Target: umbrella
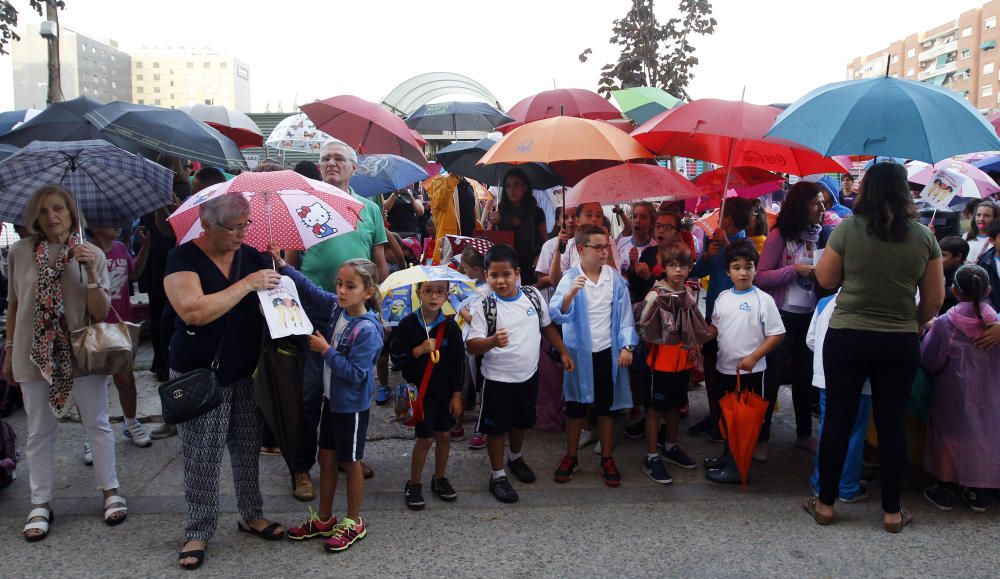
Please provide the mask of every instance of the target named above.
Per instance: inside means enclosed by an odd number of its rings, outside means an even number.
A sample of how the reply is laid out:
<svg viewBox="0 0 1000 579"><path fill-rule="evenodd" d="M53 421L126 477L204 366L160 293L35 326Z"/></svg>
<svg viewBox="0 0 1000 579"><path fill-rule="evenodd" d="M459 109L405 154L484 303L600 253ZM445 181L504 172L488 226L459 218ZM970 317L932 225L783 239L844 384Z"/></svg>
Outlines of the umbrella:
<svg viewBox="0 0 1000 579"><path fill-rule="evenodd" d="M758 197L781 187L784 178L774 173L753 167L735 167L730 170L726 168L717 169L700 174L693 182L701 191L703 195L710 195L721 196L728 175L728 187L735 190L740 197L749 198ZM765 190L758 194L761 189Z"/></svg>
<svg viewBox="0 0 1000 579"><path fill-rule="evenodd" d="M446 266L434 266L416 265L389 275L379 287L383 300L382 304L383 320L388 326L395 326L407 315L419 307L419 299L415 284L431 281L449 281L449 298L442 311L447 315L453 315L466 305L481 297L476 290L474 280Z"/></svg>
<svg viewBox="0 0 1000 579"><path fill-rule="evenodd" d="M957 161L949 160L928 167L907 178L911 182L924 185L919 200L937 209L948 211L958 210L972 199L982 199L1000 191L1000 186L990 177L975 167Z"/></svg>
<svg viewBox="0 0 1000 579"><path fill-rule="evenodd" d="M792 140L825 154L864 154L898 156L932 163L963 153L1000 149L1000 141L994 128L973 106L958 93L932 84L891 77L833 83L817 88L798 100L779 116L768 136Z"/></svg>
<svg viewBox="0 0 1000 579"><path fill-rule="evenodd" d="M0 135L0 144L23 147L35 141L64 141L104 140L130 152L147 156L149 149L115 135L105 135L85 114L104 105L94 100L84 96L56 103L9 132Z"/></svg>
<svg viewBox="0 0 1000 579"><path fill-rule="evenodd" d="M235 143L215 129L179 110L116 101L87 112L83 116L92 122L106 135L113 135L149 148L178 158L196 160L213 166L246 168L245 162Z"/></svg>
<svg viewBox="0 0 1000 579"><path fill-rule="evenodd" d="M270 342L263 347L260 360L254 372L254 398L278 446L281 450L294 486L294 477L301 424L303 369L304 351L291 339L283 339Z"/></svg>
<svg viewBox="0 0 1000 579"><path fill-rule="evenodd" d="M241 194L248 198L251 207L250 218L252 222L246 232L245 243L264 252L272 241L282 249L306 250L318 243L355 230L363 204L334 186L307 178L291 170L258 173L248 172L239 174L232 180L206 188L188 198L168 219L177 237L178 245L202 234L199 205L223 194Z"/></svg>
<svg viewBox="0 0 1000 579"><path fill-rule="evenodd" d="M715 230L719 225L719 208L715 210L695 222L694 225L699 227L706 233L706 237L710 237ZM774 228L778 214L770 209L765 208L765 213L768 223L769 230Z"/></svg>
<svg viewBox="0 0 1000 579"><path fill-rule="evenodd" d="M0 135L7 133L42 112L36 109L28 108L0 113Z"/></svg>
<svg viewBox="0 0 1000 579"><path fill-rule="evenodd" d="M71 192L88 224L97 227L116 227L129 224L133 219L169 204L172 198L173 173L158 164L123 150L103 140L59 142L35 141L0 163L0 221L22 223L25 206L33 192L45 185L58 184Z"/></svg>
<svg viewBox="0 0 1000 579"><path fill-rule="evenodd" d="M612 97L622 110L623 115L640 125L659 113L677 106L682 101L658 87L635 87L611 92Z"/></svg>
<svg viewBox="0 0 1000 579"><path fill-rule="evenodd" d="M456 101L452 102L433 103L423 105L408 115L405 121L408 127L414 130L427 132L464 131L492 131L496 126L510 122L514 120L488 104L479 102L467 102Z"/></svg>
<svg viewBox="0 0 1000 579"><path fill-rule="evenodd" d="M425 166L427 162L422 150L404 121L379 105L351 95L342 95L300 106L301 110L314 122L317 128L345 142L360 153L380 153L398 155Z"/></svg>
<svg viewBox="0 0 1000 579"><path fill-rule="evenodd" d="M1000 156L991 156L972 163L974 166L985 172L1000 171Z"/></svg>
<svg viewBox="0 0 1000 579"><path fill-rule="evenodd" d="M12 145L0 144L0 160L2 160L17 152L20 148Z"/></svg>
<svg viewBox="0 0 1000 579"><path fill-rule="evenodd" d="M745 489L754 448L758 439L765 415L769 405L768 401L749 389L742 389L739 384L740 378L737 374L737 391L727 393L719 402L723 419L720 425L724 427L731 457L735 462L740 473L744 491Z"/></svg>
<svg viewBox="0 0 1000 579"><path fill-rule="evenodd" d="M499 163L487 165L476 165L484 154L495 145L497 141L493 139L486 138L473 142L456 142L441 149L437 152L436 157L443 167L450 173L468 177L486 183L499 184L505 176L515 165L507 163ZM526 172L533 187L545 189L562 184L561 179L548 166L538 163L525 163L517 166Z"/></svg>
<svg viewBox="0 0 1000 579"><path fill-rule="evenodd" d="M303 112L285 118L272 130L265 143L269 147L284 151L313 152L318 155L324 143L331 139L330 135L318 130L310 119Z"/></svg>
<svg viewBox="0 0 1000 579"><path fill-rule="evenodd" d="M972 181L967 185L963 185L963 189L972 191L966 187L974 187L979 193L978 197L985 198L1000 191L1000 187L995 180L979 168L971 164L952 159L948 159L937 163L932 166L926 167L913 174L908 176L908 181L924 185L931 183L936 173L941 170L946 169L967 177L962 181Z"/></svg>
<svg viewBox="0 0 1000 579"><path fill-rule="evenodd" d="M621 112L617 109L605 98L590 90L569 88L571 89L554 89L541 92L523 99L510 108L506 114L515 121L522 124L558 116L565 116L589 119L604 119L609 120L621 118Z"/></svg>
<svg viewBox="0 0 1000 579"><path fill-rule="evenodd" d="M656 165L626 163L595 172L582 179L568 194L565 201L566 207L575 207L588 202L598 202L602 204L616 204L648 199L662 199L668 201L674 201L698 196L700 192L697 187L676 171Z"/></svg>
<svg viewBox="0 0 1000 579"><path fill-rule="evenodd" d="M178 108L195 118L211 126L235 142L240 149L254 147L262 147L264 143L261 130L251 118L243 113L218 105L195 104Z"/></svg>
<svg viewBox="0 0 1000 579"><path fill-rule="evenodd" d="M358 194L369 198L401 189L428 178L426 170L409 160L395 155L382 154L361 155L356 169L350 181L350 186Z"/></svg>

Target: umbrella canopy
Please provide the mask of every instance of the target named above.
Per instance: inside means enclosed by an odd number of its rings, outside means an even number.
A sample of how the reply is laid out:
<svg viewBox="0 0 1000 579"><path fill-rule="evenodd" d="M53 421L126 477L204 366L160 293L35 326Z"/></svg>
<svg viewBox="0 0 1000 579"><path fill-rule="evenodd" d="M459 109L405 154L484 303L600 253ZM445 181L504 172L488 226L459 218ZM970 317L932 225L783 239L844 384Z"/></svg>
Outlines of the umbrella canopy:
<svg viewBox="0 0 1000 579"><path fill-rule="evenodd" d="M737 379L737 390L726 394L720 401L720 407L725 426L727 439L731 457L735 462L740 473L742 483L745 490L754 448L758 439L765 415L769 405L767 400L748 389L740 389L738 374Z"/></svg>
<svg viewBox="0 0 1000 579"><path fill-rule="evenodd" d="M728 173L728 187L735 190L740 197L749 198L758 197L780 187L785 178L774 173L753 167L736 167L729 170L725 168L720 168L700 174L693 182L703 195L710 195L721 196L724 186L726 186ZM754 194L761 188L767 189L759 194Z"/></svg>
<svg viewBox="0 0 1000 579"><path fill-rule="evenodd" d="M947 159L928 167L924 167L908 177L908 181L924 185L931 183L936 173L945 169L964 176L974 184L974 188L978 191L978 197L984 198L1000 191L1000 187L995 180L979 168L971 164L951 159Z"/></svg>
<svg viewBox="0 0 1000 579"><path fill-rule="evenodd" d="M466 305L479 298L480 294L475 290L475 281L446 266L432 266L416 265L389 275L379 287L383 298L382 309L383 320L387 325L394 326L420 305L416 284L429 281L449 281L449 298L442 310L445 315L453 315Z"/></svg>
<svg viewBox="0 0 1000 579"><path fill-rule="evenodd" d="M7 133L42 112L36 109L28 108L0 113L0 135Z"/></svg>
<svg viewBox="0 0 1000 579"><path fill-rule="evenodd" d="M682 101L658 87L635 87L612 92L612 97L621 109L623 114L639 126L660 113L676 106Z"/></svg>
<svg viewBox="0 0 1000 579"><path fill-rule="evenodd" d="M350 187L354 189L356 193L369 198L401 189L420 181L427 179L429 175L425 169L410 160L395 155L381 154L361 155L356 169L350 181Z"/></svg>
<svg viewBox="0 0 1000 579"><path fill-rule="evenodd" d="M203 231L200 221L200 205L220 195L229 194L241 194L248 198L251 207L250 224L246 231L244 242L264 252L272 241L282 249L306 250L318 243L355 230L363 205L348 194L329 184L307 178L291 170L257 173L249 172L241 173L232 180L209 187L188 198L168 219L180 244L200 236Z"/></svg>
<svg viewBox="0 0 1000 579"><path fill-rule="evenodd" d="M234 141L240 149L254 147L262 147L264 143L261 130L253 120L244 113L218 105L195 104L178 108L195 118L211 126Z"/></svg>
<svg viewBox="0 0 1000 579"><path fill-rule="evenodd" d="M632 132L632 136L656 154L682 156L733 167L745 166L798 175L821 173L843 173L847 170L838 163L798 144L765 136L781 109L738 101L700 99L657 115Z"/></svg>
<svg viewBox="0 0 1000 579"><path fill-rule="evenodd" d="M138 153L138 146L116 136L108 136L100 132L99 128L84 115L104 105L88 97L82 96L66 101L56 103L8 133L0 135L0 143L19 147L23 147L35 141L67 141L100 140L110 141L121 148Z"/></svg>
<svg viewBox="0 0 1000 579"><path fill-rule="evenodd" d="M978 161L972 162L974 166L985 172L1000 171L1000 155L996 156L991 156Z"/></svg>
<svg viewBox="0 0 1000 579"><path fill-rule="evenodd" d="M267 147L285 151L312 152L318 155L324 143L331 139L330 135L318 130L310 119L303 112L285 118L272 130L265 143Z"/></svg>
<svg viewBox="0 0 1000 579"><path fill-rule="evenodd" d="M290 338L270 342L262 348L261 360L253 374L254 398L285 461L294 485L299 437L301 431L302 393L304 352Z"/></svg>
<svg viewBox="0 0 1000 579"><path fill-rule="evenodd" d="M351 95L342 95L300 106L301 110L313 121L317 128L345 142L360 153L377 153L398 155L425 166L427 162L422 150L404 121L379 105Z"/></svg>
<svg viewBox="0 0 1000 579"><path fill-rule="evenodd" d="M235 143L215 129L179 110L116 101L85 113L84 117L91 121L106 135L112 135L178 158L196 160L210 165L228 168L246 168L245 162Z"/></svg>
<svg viewBox="0 0 1000 579"><path fill-rule="evenodd" d="M72 193L89 225L97 227L116 227L129 224L133 219L169 204L172 198L173 172L153 162L123 150L103 140L55 142L37 141L26 146L0 163L0 221L22 223L26 203L35 190L45 185L58 184Z"/></svg>
<svg viewBox="0 0 1000 579"><path fill-rule="evenodd" d="M606 99L591 90L570 88L547 90L525 98L518 102L508 110L507 115L519 123L530 123L534 121L560 116L565 116L589 119L617 119L621 117L621 112L617 109Z"/></svg>
<svg viewBox="0 0 1000 579"><path fill-rule="evenodd" d="M595 172L584 178L570 190L565 201L567 207L575 207L588 202L598 202L602 204L614 204L653 199L672 201L696 197L700 194L699 189L682 175L670 169L656 165L626 163Z"/></svg>
<svg viewBox="0 0 1000 579"><path fill-rule="evenodd" d="M20 148L12 145L0 144L0 160L2 160L17 152Z"/></svg>
<svg viewBox="0 0 1000 579"><path fill-rule="evenodd" d="M779 116L767 136L793 140L826 155L845 154L866 154L904 157L933 163L962 153L1000 149L1000 141L994 128L973 106L958 93L932 84L891 77L833 83L817 88L798 100Z"/></svg>
<svg viewBox="0 0 1000 579"><path fill-rule="evenodd" d="M423 105L409 115L405 121L410 128L417 131L431 132L458 131L492 131L496 126L510 122L514 120L495 108L485 103L455 101L451 102L433 103Z"/></svg>
<svg viewBox="0 0 1000 579"><path fill-rule="evenodd" d="M491 184L500 184L505 175L516 165L508 163L498 163L487 165L481 165L477 164L486 152L490 150L497 142L493 139L485 138L474 142L457 142L440 149L437 153L437 159L448 172ZM526 163L518 165L527 174L533 188L545 189L562 184L561 178L545 164L535 163Z"/></svg>

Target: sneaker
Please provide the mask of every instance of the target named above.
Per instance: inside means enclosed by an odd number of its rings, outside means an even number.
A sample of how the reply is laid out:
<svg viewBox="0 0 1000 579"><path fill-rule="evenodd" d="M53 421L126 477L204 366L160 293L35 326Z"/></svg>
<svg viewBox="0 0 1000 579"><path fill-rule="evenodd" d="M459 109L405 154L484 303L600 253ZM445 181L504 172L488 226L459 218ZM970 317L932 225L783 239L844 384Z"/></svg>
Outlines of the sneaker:
<svg viewBox="0 0 1000 579"><path fill-rule="evenodd" d="M164 423L151 431L150 435L151 439L155 440L162 439L174 436L178 433L175 425Z"/></svg>
<svg viewBox="0 0 1000 579"><path fill-rule="evenodd" d="M92 450L91 446L89 442L84 442L83 447L82 460L85 465L89 466L93 466L93 457Z"/></svg>
<svg viewBox="0 0 1000 579"><path fill-rule="evenodd" d="M332 516L326 520L322 520L316 512L309 507L309 517L305 522L300 525L287 530L286 535L288 539L298 541L319 537L329 537L334 534L337 521L336 517Z"/></svg>
<svg viewBox="0 0 1000 579"><path fill-rule="evenodd" d="M452 429L450 433L451 439L453 441L462 441L465 437L465 433L463 425L461 423L457 423Z"/></svg>
<svg viewBox="0 0 1000 579"><path fill-rule="evenodd" d="M709 415L704 418L704 419L689 427L687 432L689 436L705 436L709 434L713 427L714 422Z"/></svg>
<svg viewBox="0 0 1000 579"><path fill-rule="evenodd" d="M756 444L752 454L752 458L754 461L762 463L767 461L769 456L768 451L768 443L762 440L758 440Z"/></svg>
<svg viewBox="0 0 1000 579"><path fill-rule="evenodd" d="M338 552L346 550L357 541L363 539L367 534L367 530L363 520L359 515L357 522L346 517L339 522L334 528L334 532L324 544L324 550L331 552Z"/></svg>
<svg viewBox="0 0 1000 579"><path fill-rule="evenodd" d="M387 386L378 386L376 393L375 401L378 406L382 406L386 405L389 401L390 397L390 388Z"/></svg>
<svg viewBox="0 0 1000 579"><path fill-rule="evenodd" d="M839 497L840 502L847 504L857 503L865 500L869 498L868 484L864 481L860 481L859 484L860 489L858 493L851 497Z"/></svg>
<svg viewBox="0 0 1000 579"><path fill-rule="evenodd" d="M516 503L520 497L510 484L508 477L502 476L498 478L490 478L489 485L489 490L493 496L503 503Z"/></svg>
<svg viewBox="0 0 1000 579"><path fill-rule="evenodd" d="M666 469L661 459L658 457L647 457L644 462L643 469L650 479L659 484L668 485L672 483L672 478Z"/></svg>
<svg viewBox="0 0 1000 579"><path fill-rule="evenodd" d="M662 455L665 460L670 463L686 469L695 469L697 466L697 462L692 459L679 445L674 445L671 449L663 451Z"/></svg>
<svg viewBox="0 0 1000 579"><path fill-rule="evenodd" d="M987 511L987 506L984 493L980 489L976 489L967 487L962 489L960 495L963 501L970 510L981 513Z"/></svg>
<svg viewBox="0 0 1000 579"><path fill-rule="evenodd" d="M469 448L473 450L479 450L485 448L487 444L486 438L480 433L474 433L470 440L469 444Z"/></svg>
<svg viewBox="0 0 1000 579"><path fill-rule="evenodd" d="M440 478L432 478L431 483L431 491L442 500L447 502L451 502L457 500L457 493L445 476Z"/></svg>
<svg viewBox="0 0 1000 579"><path fill-rule="evenodd" d="M142 448L146 448L152 445L152 440L144 425L136 420L131 426L125 426L123 429L123 433L124 437L130 439L135 446Z"/></svg>
<svg viewBox="0 0 1000 579"><path fill-rule="evenodd" d="M625 428L624 433L624 437L627 439L642 439L645 435L645 420L640 420Z"/></svg>
<svg viewBox="0 0 1000 579"><path fill-rule="evenodd" d="M596 435L592 431L584 429L581 433L578 446L578 449L581 449L590 444L595 443L598 439Z"/></svg>
<svg viewBox="0 0 1000 579"><path fill-rule="evenodd" d="M621 476L617 468L617 465L612 457L601 458L601 462L600 464L605 484L610 487L619 487L621 483Z"/></svg>
<svg viewBox="0 0 1000 579"><path fill-rule="evenodd" d="M419 510L423 509L425 505L425 501L422 495L422 484L418 483L412 484L407 481L404 491L404 497L407 507L413 510Z"/></svg>
<svg viewBox="0 0 1000 579"><path fill-rule="evenodd" d="M554 477L555 482L564 483L570 481L579 467L578 457L566 455L561 461L555 472Z"/></svg>
<svg viewBox="0 0 1000 579"><path fill-rule="evenodd" d="M593 448L593 452L597 455L601 455L602 453L602 446L600 440L598 440L595 444Z"/></svg>
<svg viewBox="0 0 1000 579"><path fill-rule="evenodd" d="M536 480L536 476L530 467L526 463L523 456L513 461L508 460L506 464L507 470L513 474L520 482L528 484L532 483Z"/></svg>
<svg viewBox="0 0 1000 579"><path fill-rule="evenodd" d="M925 498L935 507L942 511L951 511L953 503L953 494L950 488L937 484L924 489L923 494Z"/></svg>

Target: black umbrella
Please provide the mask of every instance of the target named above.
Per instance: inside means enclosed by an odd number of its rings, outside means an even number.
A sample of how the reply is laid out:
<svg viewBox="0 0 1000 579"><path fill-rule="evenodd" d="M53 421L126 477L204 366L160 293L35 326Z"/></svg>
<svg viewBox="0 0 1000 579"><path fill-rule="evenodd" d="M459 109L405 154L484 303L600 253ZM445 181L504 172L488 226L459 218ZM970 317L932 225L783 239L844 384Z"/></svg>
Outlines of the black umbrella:
<svg viewBox="0 0 1000 579"><path fill-rule="evenodd" d="M113 139L123 139L178 158L195 160L217 167L246 169L246 165L243 157L235 143L215 129L179 110L116 101L87 112L83 115L100 129L103 134Z"/></svg>
<svg viewBox="0 0 1000 579"><path fill-rule="evenodd" d="M546 165L542 163L526 163L517 165L504 163L485 165L475 165L483 156L497 141L487 138L474 142L457 142L439 150L436 156L437 160L448 172L470 178L491 185L500 184L507 172L516 167L522 169L527 174L532 186L537 189L546 189L563 184L559 176Z"/></svg>
<svg viewBox="0 0 1000 579"><path fill-rule="evenodd" d="M19 147L11 145L0 144L0 161L11 155L19 150Z"/></svg>
<svg viewBox="0 0 1000 579"><path fill-rule="evenodd" d="M22 124L41 111L33 109L21 109L17 110L0 113L0 135L7 133L18 125Z"/></svg>
<svg viewBox="0 0 1000 579"><path fill-rule="evenodd" d="M497 126L508 123L514 120L495 108L485 103L453 101L440 103L425 104L409 115L405 120L407 125L412 129L423 132L466 131L491 131Z"/></svg>
<svg viewBox="0 0 1000 579"><path fill-rule="evenodd" d="M293 339L282 339L268 342L264 345L259 363L253 377L255 400L277 444L288 467L293 487L297 452L301 428L303 362L305 353Z"/></svg>

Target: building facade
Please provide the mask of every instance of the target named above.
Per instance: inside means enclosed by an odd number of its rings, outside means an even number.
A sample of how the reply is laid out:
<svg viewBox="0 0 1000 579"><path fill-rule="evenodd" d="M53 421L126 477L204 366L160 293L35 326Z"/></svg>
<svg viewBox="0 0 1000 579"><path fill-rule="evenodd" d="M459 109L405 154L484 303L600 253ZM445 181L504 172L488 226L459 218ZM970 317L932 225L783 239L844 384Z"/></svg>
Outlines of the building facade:
<svg viewBox="0 0 1000 579"><path fill-rule="evenodd" d="M132 83L131 60L129 54L118 49L117 43L112 40L98 40L66 27L60 27L60 75L63 100L85 95L101 102L109 102L117 100L130 101L132 97ZM39 33L39 24L28 24L20 42L11 43L13 75L14 105L16 109L28 108L45 109L48 87L48 43Z"/></svg>
<svg viewBox="0 0 1000 579"><path fill-rule="evenodd" d="M143 49L132 52L131 68L132 78L132 102L170 108L198 104L220 105L243 112L250 112L250 70L246 63L231 56L208 49L170 48Z"/></svg>

